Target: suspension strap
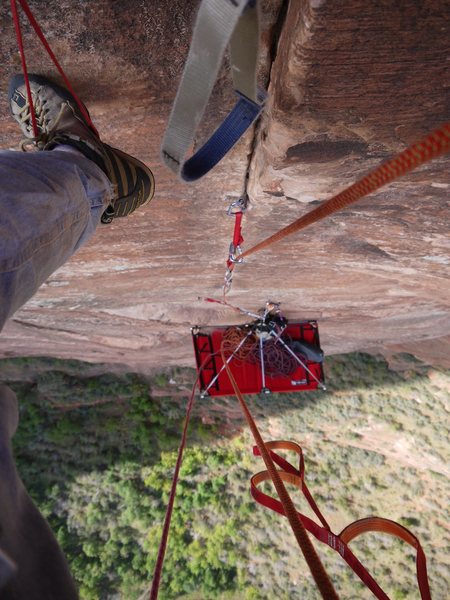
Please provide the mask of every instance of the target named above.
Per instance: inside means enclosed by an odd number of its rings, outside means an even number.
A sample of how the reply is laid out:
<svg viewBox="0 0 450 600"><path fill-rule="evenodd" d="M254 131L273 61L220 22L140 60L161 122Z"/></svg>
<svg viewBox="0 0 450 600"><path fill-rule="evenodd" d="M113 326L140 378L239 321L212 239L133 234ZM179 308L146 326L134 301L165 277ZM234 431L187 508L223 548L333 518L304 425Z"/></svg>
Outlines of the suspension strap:
<svg viewBox="0 0 450 600"><path fill-rule="evenodd" d="M21 29L20 21L17 8L17 1L19 3L38 37L64 81L65 85L74 98L85 120L94 133L99 137L99 135L94 125L86 108L75 92L69 80L51 48L45 36L35 18L26 0L11 0L11 7L13 20L21 59L27 95L28 102L30 106L33 132L35 138L39 138L39 131L36 121L31 92Z"/></svg>
<svg viewBox="0 0 450 600"><path fill-rule="evenodd" d="M258 116L262 109L266 93L258 89L256 83L259 37L259 22L257 0L203 0L199 9L188 56L161 148L162 160L172 171L188 182L198 179L204 175L220 161ZM213 135L190 159L185 162L185 157L193 144L196 132L213 89L227 44L230 45L231 65L234 87L238 97L236 105Z"/></svg>
<svg viewBox="0 0 450 600"><path fill-rule="evenodd" d="M238 258L244 258L268 247L286 237L354 203L374 191L415 169L419 166L433 159L450 151L450 123L442 125L442 126L379 167L340 193L336 195L305 215L279 231L241 254Z"/></svg>
<svg viewBox="0 0 450 600"><path fill-rule="evenodd" d="M294 442L282 441L266 442L266 447L269 451L274 462L281 468L279 475L284 481L295 486L303 493L312 509L320 521L321 526L299 512L297 514L303 525L316 539L337 551L361 580L379 600L390 600L387 595L349 548L348 543L364 533L375 532L385 533L401 539L416 549L416 567L418 584L422 600L431 600L426 564L426 557L418 539L408 530L402 526L388 519L373 517L359 520L349 525L338 535L334 534L323 516L308 489L304 480L304 461L301 447ZM251 480L251 492L253 497L258 503L282 515L287 516L283 504L278 500L259 490L258 486L263 482L271 479L271 474L267 470L254 475ZM298 469L273 451L279 449L292 451L299 455L299 465ZM253 450L255 456L261 456L260 449L256 445Z"/></svg>

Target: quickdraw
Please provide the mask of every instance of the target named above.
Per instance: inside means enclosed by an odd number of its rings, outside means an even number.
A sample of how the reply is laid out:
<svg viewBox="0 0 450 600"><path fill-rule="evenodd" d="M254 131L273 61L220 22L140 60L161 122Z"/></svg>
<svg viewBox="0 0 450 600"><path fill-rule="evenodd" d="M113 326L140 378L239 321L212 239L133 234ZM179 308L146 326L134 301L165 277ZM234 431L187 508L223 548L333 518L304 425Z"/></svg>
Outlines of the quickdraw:
<svg viewBox="0 0 450 600"><path fill-rule="evenodd" d="M444 124L421 140L413 144L396 156L384 163L349 187L279 231L235 257L232 263L228 268L225 279L224 294L230 290L232 282L234 266L250 255L265 249L288 236L347 207L380 188L412 171L418 167L450 151L450 124Z"/></svg>
<svg viewBox="0 0 450 600"><path fill-rule="evenodd" d="M239 258L243 251L241 247L244 241L242 234L242 217L247 208L249 200L247 194L245 193L237 200L231 203L227 210L227 216L235 216L235 221L233 237L229 247L229 252L227 262L227 268L224 279L223 291L224 295L230 290L232 283L234 265L243 262L243 258Z"/></svg>

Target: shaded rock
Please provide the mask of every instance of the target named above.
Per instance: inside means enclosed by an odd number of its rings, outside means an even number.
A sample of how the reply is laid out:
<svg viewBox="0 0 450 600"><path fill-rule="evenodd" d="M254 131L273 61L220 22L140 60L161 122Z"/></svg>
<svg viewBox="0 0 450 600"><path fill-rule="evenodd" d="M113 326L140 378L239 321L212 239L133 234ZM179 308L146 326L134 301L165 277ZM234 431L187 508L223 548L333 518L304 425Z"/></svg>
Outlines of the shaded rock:
<svg viewBox="0 0 450 600"><path fill-rule="evenodd" d="M324 136L324 139L300 143L289 147L286 152L286 163L300 162L313 163L319 163L342 159L350 154L356 154L363 156L366 154L367 146L364 142L340 140L333 141Z"/></svg>

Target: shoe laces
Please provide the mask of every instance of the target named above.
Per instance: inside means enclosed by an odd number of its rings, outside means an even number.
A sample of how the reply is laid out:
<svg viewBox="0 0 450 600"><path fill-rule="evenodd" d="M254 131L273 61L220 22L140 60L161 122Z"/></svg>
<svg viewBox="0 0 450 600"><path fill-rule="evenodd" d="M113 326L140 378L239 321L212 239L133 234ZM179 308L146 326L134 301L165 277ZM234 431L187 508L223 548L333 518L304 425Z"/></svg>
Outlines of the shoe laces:
<svg viewBox="0 0 450 600"><path fill-rule="evenodd" d="M48 112L46 105L48 101L39 95L42 89L43 88L38 88L35 93L33 91L32 95L33 107L37 125L41 130L45 130L46 124L46 115ZM31 116L31 106L28 99L27 99L25 104L16 116L20 122L20 124L25 124L26 128L29 133L33 133L33 128Z"/></svg>
<svg viewBox="0 0 450 600"><path fill-rule="evenodd" d="M65 109L66 103L62 103L59 113L55 120L51 129L48 129L48 122L46 116L49 110L45 108L46 100L42 101L39 97L35 97L34 109L36 118L36 122L40 131L38 137L25 138L20 141L19 146L20 150L27 152L34 149L45 150L55 133ZM30 106L28 101L18 115L21 123L26 123L26 129L31 133L33 130L32 126Z"/></svg>

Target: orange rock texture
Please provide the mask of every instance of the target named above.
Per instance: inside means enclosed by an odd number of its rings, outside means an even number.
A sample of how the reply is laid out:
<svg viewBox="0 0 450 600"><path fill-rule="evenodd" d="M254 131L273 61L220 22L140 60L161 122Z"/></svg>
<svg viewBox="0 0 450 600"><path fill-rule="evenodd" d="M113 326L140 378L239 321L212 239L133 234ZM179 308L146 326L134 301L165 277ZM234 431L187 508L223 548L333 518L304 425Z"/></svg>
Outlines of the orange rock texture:
<svg viewBox="0 0 450 600"><path fill-rule="evenodd" d="M252 201L244 219L245 248L292 221L443 122L450 121L450 2L445 0L365 1L293 0L263 1L260 81L270 92L264 116L213 172L194 185L181 184L160 164L159 147L188 49L198 0L180 0L80 2L48 0L45 11L37 0L30 3L55 52L88 107L104 140L144 160L155 172L157 186L154 201L141 212L99 228L95 238L49 279L36 296L13 317L1 334L0 356L40 355L125 364L141 370L171 365L193 365L189 326L236 321L236 314L218 305L200 302L198 296L220 297L233 221L225 215L228 204L246 189ZM450 343L449 158L444 156L337 214L247 260L236 268L229 302L255 310L269 298L281 302L286 316L319 319L323 346L327 354L355 350L410 351L436 363L448 362ZM8 113L6 94L8 77L21 69L8 4L0 6L1 40L0 147L14 149L21 135ZM226 114L234 101L228 66L224 64L199 134L198 144ZM23 25L30 72L56 73L27 25Z"/></svg>

